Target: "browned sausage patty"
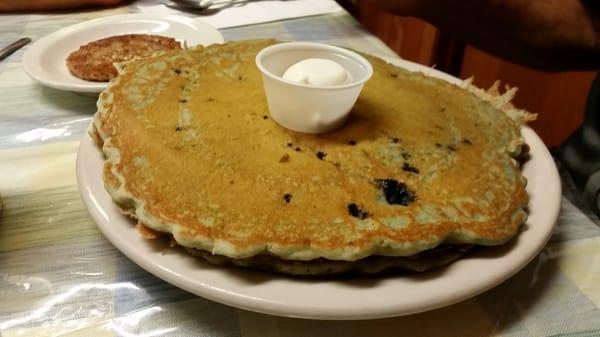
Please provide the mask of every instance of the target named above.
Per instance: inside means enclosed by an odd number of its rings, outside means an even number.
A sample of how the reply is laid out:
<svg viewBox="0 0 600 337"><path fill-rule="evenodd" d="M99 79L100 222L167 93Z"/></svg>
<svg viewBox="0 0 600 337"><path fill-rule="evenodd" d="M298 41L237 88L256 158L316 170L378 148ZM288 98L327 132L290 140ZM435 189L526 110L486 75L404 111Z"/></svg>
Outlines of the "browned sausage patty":
<svg viewBox="0 0 600 337"><path fill-rule="evenodd" d="M75 76L82 79L92 81L107 81L117 76L117 71L113 64L116 62L121 62L129 60L135 57L147 57L160 50L172 50L181 49L181 44L172 38L154 35L142 34L131 34L127 35L114 36L94 41L82 46L68 56L66 63L71 73Z"/></svg>

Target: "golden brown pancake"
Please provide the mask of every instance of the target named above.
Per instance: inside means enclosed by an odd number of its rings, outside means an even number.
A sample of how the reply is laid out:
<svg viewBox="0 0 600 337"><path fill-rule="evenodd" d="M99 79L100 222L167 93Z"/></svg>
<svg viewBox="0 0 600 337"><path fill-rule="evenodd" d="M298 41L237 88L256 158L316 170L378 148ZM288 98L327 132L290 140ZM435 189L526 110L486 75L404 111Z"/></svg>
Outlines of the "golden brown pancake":
<svg viewBox="0 0 600 337"><path fill-rule="evenodd" d="M202 258L212 264L219 265L230 265L271 272L300 276L328 276L342 274L377 274L404 271L422 272L451 263L465 254L472 247L468 246L443 246L428 250L412 256L400 257L394 257L374 255L353 261L345 261L320 258L307 261L295 260L286 260L269 255L258 255L247 258L229 258L202 250L188 248L188 253Z"/></svg>
<svg viewBox="0 0 600 337"><path fill-rule="evenodd" d="M130 35L113 36L95 41L82 46L68 56L66 63L71 73L75 76L82 79L92 81L107 81L117 76L117 71L113 64L117 62L129 61L135 57L147 57L158 51L171 50L177 50L181 49L180 43L172 38L154 35L142 34L128 34Z"/></svg>
<svg viewBox="0 0 600 337"><path fill-rule="evenodd" d="M130 62L121 68L119 77L101 94L92 133L105 154L104 179L106 188L115 202L127 213L152 230L171 234L177 243L214 260L224 257L242 265L252 257L257 261L283 261L290 264L300 261L362 261L369 257L413 257L442 245L500 245L514 236L526 219L527 194L517 159L526 147L518 129L527 114L510 106L510 98L454 85L419 73L412 73L370 56L374 71L372 79L366 84L346 124L326 135L310 135L293 132L276 124L269 116L260 74L253 61L257 52L275 41L260 40L236 42L177 52Z"/></svg>

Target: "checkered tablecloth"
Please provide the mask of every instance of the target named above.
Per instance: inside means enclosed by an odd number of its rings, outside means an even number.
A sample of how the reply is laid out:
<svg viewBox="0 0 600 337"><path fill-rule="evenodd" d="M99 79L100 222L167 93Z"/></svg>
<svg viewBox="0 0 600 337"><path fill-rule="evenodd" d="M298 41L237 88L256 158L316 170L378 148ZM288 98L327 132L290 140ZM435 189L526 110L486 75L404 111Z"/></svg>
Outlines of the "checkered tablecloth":
<svg viewBox="0 0 600 337"><path fill-rule="evenodd" d="M317 321L283 318L243 311L209 301L173 287L141 269L126 258L103 237L85 210L77 190L75 178L75 159L79 140L83 137L95 111L95 97L54 90L38 85L25 74L21 64L24 48L0 63L0 189L5 205L0 221L0 332L1 336L286 336L462 336L600 336L600 227L564 198L559 223L549 244L538 258L513 278L480 296L446 308L406 317L367 321ZM379 55L394 57L393 53L377 39L366 32L347 13L340 13L223 30L226 40L268 37L290 40L311 40L328 42ZM22 36L29 36L35 40L57 29L95 17L136 11L136 4L119 8L70 14L0 15L0 47Z"/></svg>

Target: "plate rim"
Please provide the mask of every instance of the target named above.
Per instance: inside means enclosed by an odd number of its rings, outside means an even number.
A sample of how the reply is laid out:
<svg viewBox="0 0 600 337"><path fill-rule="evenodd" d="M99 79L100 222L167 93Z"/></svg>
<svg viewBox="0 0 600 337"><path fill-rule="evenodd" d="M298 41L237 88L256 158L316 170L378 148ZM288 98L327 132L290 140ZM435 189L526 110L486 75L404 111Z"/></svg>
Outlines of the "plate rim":
<svg viewBox="0 0 600 337"><path fill-rule="evenodd" d="M220 43L224 43L224 38L221 32L216 28L211 25L199 20L180 15L166 15L136 13L122 14L105 16L77 23L60 29L44 36L38 39L25 50L21 63L25 72L33 79L42 85L59 90L83 93L99 93L108 87L108 82L92 82L84 84L71 84L45 77L39 71L36 64L40 59L42 52L55 41L66 38L75 33L80 29L97 26L101 26L112 23L121 22L125 20L143 20L143 19L167 22L176 22L195 27L196 29L210 31L215 41L210 44Z"/></svg>
<svg viewBox="0 0 600 337"><path fill-rule="evenodd" d="M537 152L532 155L539 155L540 165L544 164L548 174L544 182L546 194L542 202L546 201L545 214L546 222L543 233L535 247L529 247L527 256L503 272L493 277L484 275L488 280L479 282L479 286L471 286L469 291L455 291L442 294L443 298L407 307L400 304L377 307L370 306L365 313L365 308L358 305L341 308L340 305L326 306L297 305L253 296L238 289L225 289L202 280L191 280L190 276L181 274L169 267L152 260L147 256L140 255L123 237L119 237L108 225L108 216L97 201L92 199L94 193L107 193L102 187L100 191L92 191L87 181L88 177L83 167L83 160L88 159L85 151L96 151L98 156L102 155L88 135L82 141L78 151L76 165L78 187L86 208L102 232L113 245L136 264L155 276L175 286L210 300L246 310L268 314L289 317L329 320L359 320L392 317L412 314L436 309L457 303L474 297L494 287L510 278L532 261L546 245L556 224L560 210L562 194L558 171L547 148L537 134L530 127L523 127L522 132L528 143ZM419 71L455 83L463 83L459 79L431 68L400 59L384 58L396 65L412 71ZM277 280L284 279L293 283L298 282L312 282L273 275L269 277ZM235 267L218 267L217 273L223 274ZM109 207L121 212L111 199ZM461 260L457 260L446 269L461 264ZM120 216L131 226L131 223L124 214ZM522 238L525 233L520 233L516 239ZM532 198L535 202L540 202L540 198Z"/></svg>

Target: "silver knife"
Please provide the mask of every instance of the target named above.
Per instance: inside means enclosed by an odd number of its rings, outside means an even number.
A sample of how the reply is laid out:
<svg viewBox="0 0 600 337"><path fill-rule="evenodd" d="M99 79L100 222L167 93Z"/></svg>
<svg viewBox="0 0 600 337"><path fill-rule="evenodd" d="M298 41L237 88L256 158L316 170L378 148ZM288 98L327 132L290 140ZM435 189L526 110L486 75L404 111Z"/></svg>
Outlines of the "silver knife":
<svg viewBox="0 0 600 337"><path fill-rule="evenodd" d="M19 49L26 45L32 41L31 38L25 37L16 41L1 49L0 50L0 61L4 59Z"/></svg>

